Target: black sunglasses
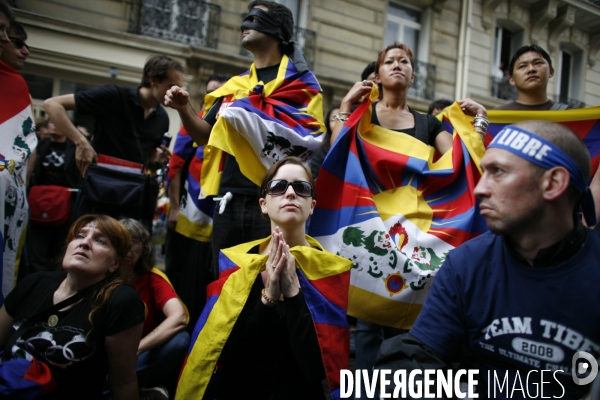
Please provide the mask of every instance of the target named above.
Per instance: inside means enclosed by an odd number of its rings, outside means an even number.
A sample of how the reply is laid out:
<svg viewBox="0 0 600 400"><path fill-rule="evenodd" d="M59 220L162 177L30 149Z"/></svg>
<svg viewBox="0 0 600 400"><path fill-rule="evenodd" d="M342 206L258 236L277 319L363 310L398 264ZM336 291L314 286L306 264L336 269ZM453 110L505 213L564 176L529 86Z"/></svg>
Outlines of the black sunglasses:
<svg viewBox="0 0 600 400"><path fill-rule="evenodd" d="M21 49L24 47L28 50L29 50L29 46L25 43L25 41L19 38L15 37L10 37L9 35L9 38L10 40L17 49Z"/></svg>
<svg viewBox="0 0 600 400"><path fill-rule="evenodd" d="M290 184L297 196L304 197L313 197L314 190L312 184L308 182L297 180L299 181L290 182L286 180L280 179L275 179L277 180L272 180L267 183L266 193L273 196L283 195L287 190Z"/></svg>

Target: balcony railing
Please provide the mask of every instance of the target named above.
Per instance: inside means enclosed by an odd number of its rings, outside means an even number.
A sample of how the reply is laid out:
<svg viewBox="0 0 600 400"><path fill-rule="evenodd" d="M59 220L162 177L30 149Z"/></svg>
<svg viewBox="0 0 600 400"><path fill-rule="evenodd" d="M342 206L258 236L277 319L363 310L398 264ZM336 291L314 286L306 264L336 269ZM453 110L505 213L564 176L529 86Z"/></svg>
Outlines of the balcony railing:
<svg viewBox="0 0 600 400"><path fill-rule="evenodd" d="M197 0L139 0L131 3L129 31L138 34L176 42L180 43L213 48L217 48L221 8L220 6Z"/></svg>
<svg viewBox="0 0 600 400"><path fill-rule="evenodd" d="M517 89L509 83L508 79L491 76L491 96L496 98L513 101L517 99L518 96Z"/></svg>
<svg viewBox="0 0 600 400"><path fill-rule="evenodd" d="M436 66L422 61L416 60L414 70L415 78L408 91L408 95L412 97L417 97L430 100L433 100L435 96L436 74Z"/></svg>
<svg viewBox="0 0 600 400"><path fill-rule="evenodd" d="M577 99L566 97L568 96L557 95L553 95L555 96L552 96L554 101L557 102L561 103L566 104L571 108L575 109L580 108L585 108L585 103Z"/></svg>
<svg viewBox="0 0 600 400"><path fill-rule="evenodd" d="M295 26L292 39L299 45L303 52L306 59L308 65L310 69L313 69L316 57L316 32L306 29ZM252 57L252 54L241 46L240 47L240 55Z"/></svg>

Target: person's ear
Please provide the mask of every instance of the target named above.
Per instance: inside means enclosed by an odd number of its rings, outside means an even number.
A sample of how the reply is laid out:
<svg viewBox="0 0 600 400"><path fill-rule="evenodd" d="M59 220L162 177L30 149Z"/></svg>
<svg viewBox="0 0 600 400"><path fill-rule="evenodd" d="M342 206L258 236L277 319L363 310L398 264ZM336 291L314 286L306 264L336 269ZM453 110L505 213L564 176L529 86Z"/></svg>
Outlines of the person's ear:
<svg viewBox="0 0 600 400"><path fill-rule="evenodd" d="M509 78L509 82L511 86L515 86L515 82L513 77L512 74Z"/></svg>
<svg viewBox="0 0 600 400"><path fill-rule="evenodd" d="M313 199L311 202L311 207L309 215L313 215L314 209L316 205L316 200Z"/></svg>
<svg viewBox="0 0 600 400"><path fill-rule="evenodd" d="M158 82L156 78L157 77L150 77L149 79L150 85L151 87L156 85Z"/></svg>
<svg viewBox="0 0 600 400"><path fill-rule="evenodd" d="M266 215L267 214L268 214L266 201L265 198L261 198L259 199L259 203L261 210L261 212Z"/></svg>
<svg viewBox="0 0 600 400"><path fill-rule="evenodd" d="M554 74L554 69L555 68L551 67L549 69L549 78L552 78Z"/></svg>
<svg viewBox="0 0 600 400"><path fill-rule="evenodd" d="M109 266L108 273L107 275L111 274L119 268L122 260L119 258L115 258L114 262Z"/></svg>
<svg viewBox="0 0 600 400"><path fill-rule="evenodd" d="M542 184L543 199L551 201L557 199L566 192L570 184L570 178L568 170L563 167L556 167L544 172Z"/></svg>
<svg viewBox="0 0 600 400"><path fill-rule="evenodd" d="M380 74L376 73L374 75L374 82L378 84L381 84L381 80L379 75Z"/></svg>

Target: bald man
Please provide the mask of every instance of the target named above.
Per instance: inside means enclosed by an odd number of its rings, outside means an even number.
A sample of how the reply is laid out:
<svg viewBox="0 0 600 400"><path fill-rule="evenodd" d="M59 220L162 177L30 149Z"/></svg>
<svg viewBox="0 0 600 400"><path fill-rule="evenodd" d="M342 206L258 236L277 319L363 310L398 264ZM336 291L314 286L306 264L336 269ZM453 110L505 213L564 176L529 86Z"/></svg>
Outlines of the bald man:
<svg viewBox="0 0 600 400"><path fill-rule="evenodd" d="M483 174L475 190L481 214L486 220L490 231L451 251L435 279L422 312L410 332L402 337L384 342L375 368L413 369L434 368L449 369L449 364L469 354L470 368L479 369L477 390L480 398L529 398L541 396L568 399L579 399L591 389L585 376L572 375L573 365L584 365L576 361L585 361L589 367L600 354L600 292L597 288L600 271L600 235L582 225L576 212L581 208L587 220L595 220L594 204L587 184L590 173L590 155L581 140L565 126L545 121L526 121L505 127L493 140L481 162Z"/></svg>

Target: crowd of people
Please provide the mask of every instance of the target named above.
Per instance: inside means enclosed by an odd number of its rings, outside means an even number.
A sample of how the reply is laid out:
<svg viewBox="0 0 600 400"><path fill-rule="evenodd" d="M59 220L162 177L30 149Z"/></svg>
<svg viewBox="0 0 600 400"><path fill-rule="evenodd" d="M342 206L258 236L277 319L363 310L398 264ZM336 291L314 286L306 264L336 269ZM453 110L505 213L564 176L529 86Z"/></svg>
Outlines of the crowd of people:
<svg viewBox="0 0 600 400"><path fill-rule="evenodd" d="M434 149L440 157L453 149L454 136L436 115L453 103L445 98L432 103L425 115L408 106L408 90L415 77L413 52L407 45L395 42L383 49L342 99L324 114L320 87L293 38L292 12L278 2L252 0L241 26L242 44L255 58L248 72L235 77L216 73L207 80L204 108L196 113L183 86L184 65L164 54L148 58L139 87L125 88L112 85L46 99L42 105L49 119L35 121L27 85L18 72L29 54L27 35L5 0L0 2L0 212L3 219L0 306L0 368L13 368L19 359L38 366L39 379L29 373L20 375L35 382L27 392L16 383L0 394L45 399L320 399L340 397L340 370L349 368L351 325L357 368L365 371L470 368L514 377L533 370L564 370L545 390L556 397L578 399L589 394L593 386L575 384L568 367L577 351L600 357L600 314L592 306L600 301L595 285L600 259L600 238L594 228L598 208L592 198L600 198L600 179L591 168L589 152L582 140L567 127L539 117L504 127L488 144L488 109L470 99L455 99L465 115L473 118L472 140L488 146L479 164L482 174L472 194L490 230L450 251L430 288L424 307L410 330L401 330L346 315L353 262L332 253L306 233L316 203L333 193L316 193L315 183L324 160L343 135L355 108L366 99L373 99L369 123L379 132L401 132ZM507 69L508 81L518 91L517 99L497 109L525 111L563 110L568 107L548 99L547 85L554 72L549 54L537 44L516 50ZM158 192L156 170L167 170L168 209L164 272L156 268L149 221L154 217ZM183 124L170 150L163 137L169 126L165 106L177 111ZM69 119L69 109L96 117L92 135ZM493 383L482 371L478 394L486 394ZM528 382L517 396L527 398L535 382ZM554 355L537 353L526 345L548 348ZM507 357L500 349L514 350L515 357Z"/></svg>

